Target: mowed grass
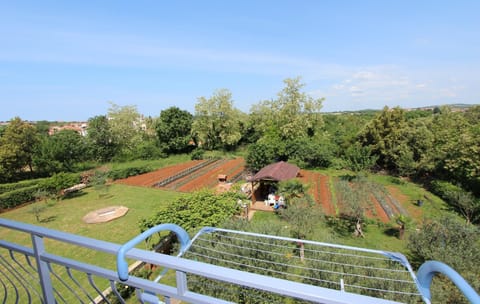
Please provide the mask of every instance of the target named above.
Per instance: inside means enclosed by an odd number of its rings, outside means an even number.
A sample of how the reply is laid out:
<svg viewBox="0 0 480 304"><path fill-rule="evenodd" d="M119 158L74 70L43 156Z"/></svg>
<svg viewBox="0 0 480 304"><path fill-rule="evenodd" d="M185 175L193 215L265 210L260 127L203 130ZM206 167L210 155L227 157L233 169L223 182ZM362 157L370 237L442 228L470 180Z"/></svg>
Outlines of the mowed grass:
<svg viewBox="0 0 480 304"><path fill-rule="evenodd" d="M99 192L92 188L84 189L74 197L55 202L49 201L49 205L40 215L41 222L37 222L31 211L35 205L45 205L45 202L39 202L0 214L0 217L70 233L119 244L123 244L140 233L138 222L143 218L152 216L156 211L166 207L170 202L182 194L176 192L140 187L113 184L109 187L108 192ZM45 244L47 252L68 258L92 264L109 269L116 270L115 256L97 251L79 247L74 245L46 239ZM90 224L83 223L82 218L91 211L115 205L120 205L130 208L125 216L106 223ZM23 233L14 232L4 228L0 228L0 239L31 247L30 235ZM61 290L67 301L78 301L72 294L64 290L61 284L56 287ZM98 279L98 285L102 290L108 286L108 282ZM62 278L67 278L66 270L57 268L58 273ZM86 276L79 275L78 280L88 286ZM141 243L137 248L146 249L145 243Z"/></svg>
<svg viewBox="0 0 480 304"><path fill-rule="evenodd" d="M172 155L167 158L163 158L155 160L137 160L126 162L114 162L105 164L105 167L109 168L113 170L118 169L122 169L131 167L144 166L148 166L152 168L152 169L156 169L185 162L191 161L191 156L188 154L180 154L178 155Z"/></svg>
<svg viewBox="0 0 480 304"><path fill-rule="evenodd" d="M16 209L0 215L0 217L79 235L120 244L124 243L136 236L140 233L138 224L140 220L151 216L157 211L166 206L173 200L181 195L180 193L155 189L112 184L106 194L101 195L92 188L85 189L76 196L56 202L49 201L49 206L40 215L41 222L37 222L31 211L35 205L46 205L43 201ZM113 266L112 263L105 263L105 256L97 251L83 250L71 245L61 244L55 241L49 241L46 248L53 253L91 263L108 267ZM84 223L82 218L91 211L115 205L120 205L130 208L125 216L106 223L90 224ZM9 240L26 245L31 243L29 236L24 234L19 235L0 227L0 239ZM141 244L139 248L145 248L145 244Z"/></svg>

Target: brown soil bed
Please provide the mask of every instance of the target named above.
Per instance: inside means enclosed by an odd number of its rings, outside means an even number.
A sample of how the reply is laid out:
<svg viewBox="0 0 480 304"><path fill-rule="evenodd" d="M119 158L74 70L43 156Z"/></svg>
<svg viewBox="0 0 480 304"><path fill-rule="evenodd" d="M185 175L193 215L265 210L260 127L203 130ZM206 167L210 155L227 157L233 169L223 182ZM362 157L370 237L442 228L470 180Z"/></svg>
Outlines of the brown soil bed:
<svg viewBox="0 0 480 304"><path fill-rule="evenodd" d="M220 160L204 167L161 188L185 192L189 192L205 188L215 188L218 184L218 175L223 174L227 175L227 181L245 170L245 162L243 158L235 158L237 159L225 160ZM155 171L115 181L116 183L137 186L152 187L157 183L167 178L199 164L205 160L196 160L159 169Z"/></svg>
<svg viewBox="0 0 480 304"><path fill-rule="evenodd" d="M380 204L377 200L372 194L370 197L370 198L373 204L375 211L375 217L379 219L384 223L388 223L390 220L388 216L383 209Z"/></svg>
<svg viewBox="0 0 480 304"><path fill-rule="evenodd" d="M235 158L237 159L227 160L210 169L203 174L200 175L175 189L178 191L185 192L190 192L204 188L215 188L218 184L218 175L227 175L227 182L233 177L237 174L245 170L245 161L241 158Z"/></svg>
<svg viewBox="0 0 480 304"><path fill-rule="evenodd" d="M333 204L329 187L329 177L324 175L317 172L310 171L306 170L301 170L300 175L300 181L310 186L309 192L314 198L317 203L321 205L326 215L335 215L335 209Z"/></svg>
<svg viewBox="0 0 480 304"><path fill-rule="evenodd" d="M205 161L203 160L196 160L183 163L162 168L158 170L124 179L118 179L115 183L138 186L152 187L156 183L184 170L192 167Z"/></svg>

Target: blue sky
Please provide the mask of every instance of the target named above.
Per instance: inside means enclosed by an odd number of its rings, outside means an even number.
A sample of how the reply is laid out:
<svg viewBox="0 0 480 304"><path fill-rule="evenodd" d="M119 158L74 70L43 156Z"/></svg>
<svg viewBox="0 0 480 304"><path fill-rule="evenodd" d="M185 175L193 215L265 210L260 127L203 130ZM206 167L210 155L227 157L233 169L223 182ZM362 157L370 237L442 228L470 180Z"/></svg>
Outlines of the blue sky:
<svg viewBox="0 0 480 304"><path fill-rule="evenodd" d="M93 116L106 114L111 102L121 105L136 105L140 113L157 117L162 110L175 105L193 113L198 96L210 97L215 90L225 88L232 92L235 106L248 114L252 104L275 97L282 88L284 79L301 76L307 93L315 97L325 97L322 111L352 110L390 106L414 107L450 103L480 104L480 1L248 1L142 1L0 1L0 120L8 120L16 116L29 120L86 120Z"/></svg>

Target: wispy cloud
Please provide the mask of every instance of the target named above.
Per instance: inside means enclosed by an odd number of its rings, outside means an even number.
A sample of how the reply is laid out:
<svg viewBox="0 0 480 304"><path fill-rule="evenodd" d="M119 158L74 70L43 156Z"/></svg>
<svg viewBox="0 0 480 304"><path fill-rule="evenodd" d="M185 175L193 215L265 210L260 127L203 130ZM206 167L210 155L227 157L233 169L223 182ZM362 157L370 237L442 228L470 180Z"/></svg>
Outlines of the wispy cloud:
<svg viewBox="0 0 480 304"><path fill-rule="evenodd" d="M6 29L0 30L0 42L4 47L0 48L0 62L29 62L83 66L148 69L159 69L168 68L233 74L238 73L257 75L273 75L278 78L302 76L307 84L311 94L318 97L326 97L326 110L371 107L380 108L384 105L411 104L420 101L429 103L435 100L450 100L467 96L466 92L470 92L464 78L454 80L446 73L442 74L432 70L407 67L399 64L381 64L366 66L349 65L336 62L326 62L319 58L310 58L298 54L267 51L250 46L241 49L215 45L207 46L190 42L185 38L179 40L157 37L126 34L107 34L87 32L76 32L45 28L31 29L18 31L13 35ZM462 71L458 71L455 75L463 75Z"/></svg>

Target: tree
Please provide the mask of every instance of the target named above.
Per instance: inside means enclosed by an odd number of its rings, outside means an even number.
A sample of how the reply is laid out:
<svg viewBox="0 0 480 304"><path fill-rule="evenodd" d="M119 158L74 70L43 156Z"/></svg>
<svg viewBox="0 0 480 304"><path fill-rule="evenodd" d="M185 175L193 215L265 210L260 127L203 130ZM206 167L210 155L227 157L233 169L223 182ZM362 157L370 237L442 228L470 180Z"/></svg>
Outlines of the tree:
<svg viewBox="0 0 480 304"><path fill-rule="evenodd" d="M407 123L404 114L404 110L397 108L390 109L386 106L382 112L378 114L375 118L368 123L360 134L358 139L363 146L370 146L372 154L378 156L378 161L379 165L388 170L397 171L405 171L403 173L409 173L413 162L412 153L406 139L406 132Z"/></svg>
<svg viewBox="0 0 480 304"><path fill-rule="evenodd" d="M300 82L300 78L284 80L285 87L278 94L278 99L265 101L252 107L251 113L257 118L258 127L262 133L277 132L283 140L290 140L302 137L313 137L319 131L323 124L323 121L320 112L324 98L316 99L301 91L305 84Z"/></svg>
<svg viewBox="0 0 480 304"><path fill-rule="evenodd" d="M267 165L271 164L271 163L275 162L277 153L276 148L277 146L273 144L267 143L262 140L248 146L248 153L246 157L246 167L252 171L257 172Z"/></svg>
<svg viewBox="0 0 480 304"><path fill-rule="evenodd" d="M297 179L290 179L288 180L280 181L278 184L278 192L282 194L285 198L287 202L294 200L298 198L306 198L306 200L312 204L314 203L312 198L308 195L308 187Z"/></svg>
<svg viewBox="0 0 480 304"><path fill-rule="evenodd" d="M354 143L354 144L348 147L344 153L344 159L345 157L347 167L354 172L358 172L362 171L369 170L377 163L378 157L373 155L370 146L362 146L358 143Z"/></svg>
<svg viewBox="0 0 480 304"><path fill-rule="evenodd" d="M338 199L343 203L344 207L343 214L351 223L354 227L354 236L359 237L364 237L362 225L365 215L366 210L368 209L369 195L370 191L369 190L370 185L365 176L356 176L352 181L342 180L337 183L337 191L336 191Z"/></svg>
<svg viewBox="0 0 480 304"><path fill-rule="evenodd" d="M252 107L249 124L255 129L248 131L257 139L255 147L250 149L246 159L247 167L259 169L263 167L262 160L262 149L266 149L265 155L269 158L263 160L264 164L282 160L284 161L291 160L302 167L325 167L329 165L333 157L334 151L333 146L327 142L320 132L323 122L320 112L323 99L316 99L301 91L304 85L300 82L300 78L284 80L285 88L279 93L277 100L264 101Z"/></svg>
<svg viewBox="0 0 480 304"><path fill-rule="evenodd" d="M287 221L290 227L290 232L293 238L301 239L305 239L313 233L315 228L315 223L319 223L322 219L323 215L320 209L312 203L311 199L307 196L303 196L299 197L292 197L288 202L288 208L279 210L280 217ZM305 251L305 246L303 242L299 242L298 246L300 258L302 262L304 261Z"/></svg>
<svg viewBox="0 0 480 304"><path fill-rule="evenodd" d="M425 118L419 118L408 122L408 126L406 130L406 136L407 144L410 148L408 154L411 159L410 163L404 164L403 171L409 174L406 175L416 174L418 176L430 174L433 172L436 166L435 160L434 149L435 135L432 131L432 117L427 117ZM400 172L402 169L399 169Z"/></svg>
<svg viewBox="0 0 480 304"><path fill-rule="evenodd" d="M38 171L46 175L61 172L70 172L74 171L74 167L77 163L86 159L86 152L87 152L85 140L80 134L72 130L62 130L52 135L43 138L34 158L34 164Z"/></svg>
<svg viewBox="0 0 480 304"><path fill-rule="evenodd" d="M287 204L287 208L279 210L280 217L287 221L290 226L290 231L293 238L304 239L314 231L315 225L312 223L318 223L321 219L323 215L318 207L316 207L312 198L308 193L308 188L298 180L293 179L291 180L280 181L278 189L279 193L284 196ZM304 242L299 242L299 249L301 261L304 261Z"/></svg>
<svg viewBox="0 0 480 304"><path fill-rule="evenodd" d="M106 162L111 160L114 156L117 149L117 145L114 139L112 131L107 117L103 115L101 116L96 116L88 120L87 137L91 158L102 162Z"/></svg>
<svg viewBox="0 0 480 304"><path fill-rule="evenodd" d="M468 224L472 223L476 223L480 218L480 199L476 198L469 192L462 191L458 191L451 194L452 198L451 201L454 206L465 219Z"/></svg>
<svg viewBox="0 0 480 304"><path fill-rule="evenodd" d="M476 198L471 192L467 192L459 186L445 181L436 180L431 183L431 191L439 196L444 200L456 211L465 218L467 223L476 223L480 218L480 199Z"/></svg>
<svg viewBox="0 0 480 304"><path fill-rule="evenodd" d="M161 111L159 118L157 119L155 127L157 136L161 144L165 146L168 153L177 153L186 152L190 146L190 142L192 139L192 130L193 116L187 111L182 110L177 107L172 107L165 110Z"/></svg>
<svg viewBox="0 0 480 304"><path fill-rule="evenodd" d="M2 177L0 177L4 182L11 181L16 178L28 167L29 172L33 172L33 155L39 140L36 128L25 121L22 121L18 116L10 121L4 132L2 137L0 137L0 172Z"/></svg>
<svg viewBox="0 0 480 304"><path fill-rule="evenodd" d="M192 127L192 132L197 139L199 146L208 150L212 150L220 148L224 149L228 149L236 146L242 137L240 126L245 116L233 106L232 93L224 88L215 92L210 98L200 97L195 107L195 118Z"/></svg>
<svg viewBox="0 0 480 304"><path fill-rule="evenodd" d="M317 136L314 140L312 138L302 137L296 139L285 141L285 158L303 168L328 168L334 161L337 150L337 148L329 138Z"/></svg>
<svg viewBox="0 0 480 304"><path fill-rule="evenodd" d="M434 116L431 129L435 136L433 147L433 154L435 157L435 174L444 179L452 179L461 184L462 186L471 190L475 190L477 184L476 180L480 174L480 122L472 124L468 121L474 113L470 113L466 117L464 113L453 112L447 108L442 108L441 113Z"/></svg>
<svg viewBox="0 0 480 304"><path fill-rule="evenodd" d="M41 120L36 122L35 126L37 130L38 134L43 135L48 135L51 123L45 120Z"/></svg>
<svg viewBox="0 0 480 304"><path fill-rule="evenodd" d="M108 121L113 142L116 144L118 148L117 153L121 153L120 157L129 158L135 157L133 152L142 141L146 128L146 124L142 117L137 110L136 106L121 106L111 103L111 106L108 111Z"/></svg>
<svg viewBox="0 0 480 304"><path fill-rule="evenodd" d="M46 210L46 206L44 205L34 204L29 210L28 212L33 214L35 217L37 222L41 222L41 218L40 217L41 213L42 213Z"/></svg>

